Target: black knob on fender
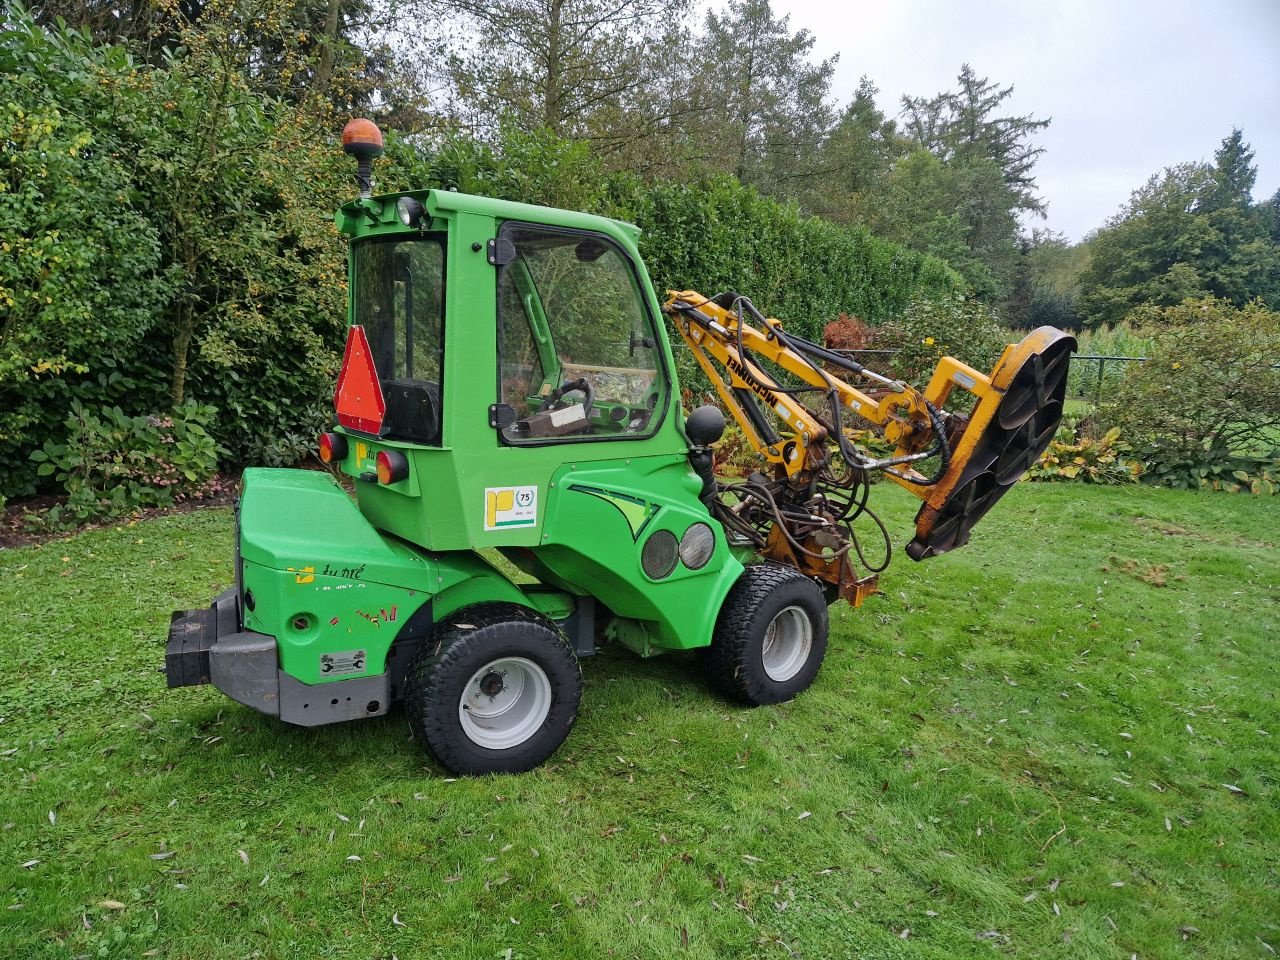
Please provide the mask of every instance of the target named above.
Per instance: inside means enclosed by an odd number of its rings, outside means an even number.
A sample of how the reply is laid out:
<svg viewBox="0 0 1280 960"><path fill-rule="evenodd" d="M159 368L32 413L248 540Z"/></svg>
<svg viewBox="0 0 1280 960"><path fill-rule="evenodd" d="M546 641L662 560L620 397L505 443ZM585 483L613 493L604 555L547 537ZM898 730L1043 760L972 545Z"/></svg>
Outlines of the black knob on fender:
<svg viewBox="0 0 1280 960"><path fill-rule="evenodd" d="M725 418L720 409L712 405L704 405L694 410L685 421L685 432L692 445L701 447L713 444L721 438L725 429Z"/></svg>

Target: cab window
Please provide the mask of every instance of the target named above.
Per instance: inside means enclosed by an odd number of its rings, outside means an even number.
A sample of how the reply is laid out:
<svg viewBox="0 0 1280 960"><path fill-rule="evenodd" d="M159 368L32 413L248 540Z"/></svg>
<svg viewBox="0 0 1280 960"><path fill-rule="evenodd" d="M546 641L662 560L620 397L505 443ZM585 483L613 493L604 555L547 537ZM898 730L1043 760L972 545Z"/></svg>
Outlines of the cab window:
<svg viewBox="0 0 1280 960"><path fill-rule="evenodd" d="M383 436L432 445L440 443L444 308L444 238L435 234L365 239L353 245L354 311L353 323L364 326L386 404Z"/></svg>
<svg viewBox="0 0 1280 960"><path fill-rule="evenodd" d="M514 257L500 267L498 282L499 364L499 402L508 409L502 437L511 444L650 436L666 404L668 386L658 345L658 332L630 258L608 238L596 234L509 224L503 228L502 239L511 241Z"/></svg>

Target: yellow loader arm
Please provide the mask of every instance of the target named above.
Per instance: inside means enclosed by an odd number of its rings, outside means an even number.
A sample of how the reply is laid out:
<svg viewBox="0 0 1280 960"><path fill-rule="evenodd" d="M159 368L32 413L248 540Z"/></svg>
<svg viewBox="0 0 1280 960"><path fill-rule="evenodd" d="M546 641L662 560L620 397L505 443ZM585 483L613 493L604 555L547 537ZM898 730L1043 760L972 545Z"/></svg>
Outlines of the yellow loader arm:
<svg viewBox="0 0 1280 960"><path fill-rule="evenodd" d="M663 309L773 477L757 472L744 484L729 484L713 509L731 532L754 539L762 553L827 581L855 605L874 588L874 575L889 563L868 563L852 529L852 520L866 512L883 528L866 507L866 473L878 471L922 500L908 554L917 561L965 545L972 527L1044 452L1060 423L1069 360L1077 341L1053 327L1041 327L1006 349L989 375L944 356L923 391L875 372L841 354L786 332L778 320L763 316L748 299L729 292L710 299L692 291L670 292ZM864 422L896 447L892 456L877 460L853 442L858 422ZM950 413L945 406L957 388L976 397L969 414ZM828 371L826 366L864 379L865 391ZM872 576L857 576L849 553L857 555Z"/></svg>

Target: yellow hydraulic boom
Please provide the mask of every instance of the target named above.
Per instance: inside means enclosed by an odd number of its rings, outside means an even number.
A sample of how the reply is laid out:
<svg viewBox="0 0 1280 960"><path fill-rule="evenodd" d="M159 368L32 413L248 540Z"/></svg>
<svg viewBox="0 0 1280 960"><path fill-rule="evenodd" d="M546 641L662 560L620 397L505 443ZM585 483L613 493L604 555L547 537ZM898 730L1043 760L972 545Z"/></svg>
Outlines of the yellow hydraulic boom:
<svg viewBox="0 0 1280 960"><path fill-rule="evenodd" d="M786 332L781 322L760 313L748 299L729 292L710 299L692 291L670 292L664 310L772 475L758 472L743 483L718 484L707 495L710 507L733 534L751 541L768 556L820 578L856 605L875 588L875 575L888 564L888 537L884 559L869 563L853 529L853 521L865 512L884 534L884 527L866 507L868 472L880 472L922 500L908 554L918 561L966 544L972 527L1045 451L1059 424L1074 338L1052 327L1041 327L1006 349L989 375L948 356L941 359L924 391L874 372L846 356ZM892 457L876 459L852 439L864 423L896 446ZM946 403L957 388L976 397L969 413L948 412ZM830 372L832 367L868 382L864 391ZM859 559L866 575L854 568L851 553Z"/></svg>

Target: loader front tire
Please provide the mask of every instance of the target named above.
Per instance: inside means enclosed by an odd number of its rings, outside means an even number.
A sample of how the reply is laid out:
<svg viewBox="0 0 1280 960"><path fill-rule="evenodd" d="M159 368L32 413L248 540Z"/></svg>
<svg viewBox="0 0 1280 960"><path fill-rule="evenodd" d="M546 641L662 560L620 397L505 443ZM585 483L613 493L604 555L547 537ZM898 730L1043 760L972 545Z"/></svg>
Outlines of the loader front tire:
<svg viewBox="0 0 1280 960"><path fill-rule="evenodd" d="M528 771L546 760L563 744L577 716L582 686L580 668L570 642L554 623L533 610L515 604L493 603L463 608L435 625L407 671L404 701L413 735L450 771L461 774L507 773Z"/></svg>
<svg viewBox="0 0 1280 960"><path fill-rule="evenodd" d="M770 563L748 565L723 602L708 655L711 680L727 697L754 706L774 704L789 700L811 685L820 668L828 641L828 613L824 595L816 583L793 568Z"/></svg>

